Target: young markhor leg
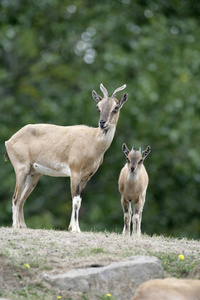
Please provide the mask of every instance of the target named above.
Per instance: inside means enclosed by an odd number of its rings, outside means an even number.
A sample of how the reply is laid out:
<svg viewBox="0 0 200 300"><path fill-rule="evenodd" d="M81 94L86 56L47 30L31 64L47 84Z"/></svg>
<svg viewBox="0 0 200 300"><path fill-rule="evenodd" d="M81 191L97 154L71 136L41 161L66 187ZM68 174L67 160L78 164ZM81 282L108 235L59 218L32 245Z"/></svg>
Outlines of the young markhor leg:
<svg viewBox="0 0 200 300"><path fill-rule="evenodd" d="M125 200L125 199L122 195L121 202L124 213L124 223L123 234L131 235L130 234L130 229L131 219L132 213L131 202Z"/></svg>

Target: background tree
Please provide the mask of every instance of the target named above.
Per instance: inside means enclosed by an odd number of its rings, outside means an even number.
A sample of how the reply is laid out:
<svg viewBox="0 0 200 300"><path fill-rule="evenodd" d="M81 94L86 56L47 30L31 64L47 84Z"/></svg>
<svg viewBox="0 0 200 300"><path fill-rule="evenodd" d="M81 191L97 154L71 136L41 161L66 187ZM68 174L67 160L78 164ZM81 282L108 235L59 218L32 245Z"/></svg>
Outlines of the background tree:
<svg viewBox="0 0 200 300"><path fill-rule="evenodd" d="M199 40L200 32L199 20L200 6L198 1L162 0L158 2L150 0L92 1L24 0L2 0L0 4L0 98L0 153L2 158L0 162L0 225L11 225L11 199L14 191L15 177L11 164L3 162L4 143L10 136L27 123L52 123L60 125L86 124L90 126L97 126L98 116L91 94L92 89L98 90L101 81L111 94L115 88L125 83L129 98L122 111L113 143L106 153L104 163L88 184L83 196L80 220L82 231L93 228L122 231L123 217L117 183L120 170L125 162L121 147L124 141L128 147L144 148L149 144L153 150L145 164L150 180L143 216L142 231L151 234L162 234L200 238L200 207L199 203L200 193L199 189L200 175L200 149L197 143L200 126L200 84L200 44ZM71 211L71 199L68 178L53 178L44 176L25 204L25 217L29 227L57 228L64 229L68 227Z"/></svg>

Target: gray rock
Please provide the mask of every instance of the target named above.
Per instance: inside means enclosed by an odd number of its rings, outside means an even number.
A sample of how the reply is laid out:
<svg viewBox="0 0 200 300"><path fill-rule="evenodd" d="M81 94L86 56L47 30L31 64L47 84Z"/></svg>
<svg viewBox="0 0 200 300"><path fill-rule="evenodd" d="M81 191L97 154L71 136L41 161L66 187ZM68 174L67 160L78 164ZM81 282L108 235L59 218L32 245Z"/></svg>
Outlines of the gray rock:
<svg viewBox="0 0 200 300"><path fill-rule="evenodd" d="M118 262L111 263L110 265L103 267L79 269L75 269L71 270L64 274L53 275L45 274L41 274L42 280L47 282L52 286L60 289L60 290L81 292L84 293L95 292L96 295L105 295L109 293L114 297L121 300L127 300L132 298L138 286L144 282L151 279L163 277L163 270L162 266L160 262L156 257L138 256L132 256L128 261Z"/></svg>

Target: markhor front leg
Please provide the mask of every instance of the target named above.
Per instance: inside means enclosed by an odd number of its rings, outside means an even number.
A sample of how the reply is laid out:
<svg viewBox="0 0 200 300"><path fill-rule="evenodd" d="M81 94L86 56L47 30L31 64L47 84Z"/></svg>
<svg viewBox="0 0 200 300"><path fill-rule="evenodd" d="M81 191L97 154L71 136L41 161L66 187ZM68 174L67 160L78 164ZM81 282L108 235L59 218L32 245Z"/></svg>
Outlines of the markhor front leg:
<svg viewBox="0 0 200 300"><path fill-rule="evenodd" d="M132 219L133 225L133 229L132 233L133 235L136 234L138 236L142 235L141 234L141 220L142 214L143 204L141 200L139 200L138 203L134 204L134 211Z"/></svg>
<svg viewBox="0 0 200 300"><path fill-rule="evenodd" d="M72 212L70 224L68 230L74 232L80 232L79 221L79 211L81 206L82 196L83 191L87 181L83 180L80 175L79 173L73 172L71 176L71 186L72 204Z"/></svg>
<svg viewBox="0 0 200 300"><path fill-rule="evenodd" d="M126 201L126 198L125 200L123 196L121 199L121 202L124 213L124 223L123 234L130 235L130 228L132 212L131 203L132 202Z"/></svg>
<svg viewBox="0 0 200 300"><path fill-rule="evenodd" d="M71 219L69 227L69 231L76 232L80 232L79 221L79 210L81 206L81 203L82 199L79 194L78 196L73 197L72 202L72 212Z"/></svg>

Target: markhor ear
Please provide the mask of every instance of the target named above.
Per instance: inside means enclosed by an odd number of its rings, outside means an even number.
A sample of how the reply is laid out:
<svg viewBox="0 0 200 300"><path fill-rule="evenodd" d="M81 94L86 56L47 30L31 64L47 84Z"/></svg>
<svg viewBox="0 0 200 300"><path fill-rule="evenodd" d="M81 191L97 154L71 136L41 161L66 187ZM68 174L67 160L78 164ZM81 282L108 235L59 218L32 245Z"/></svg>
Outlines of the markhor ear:
<svg viewBox="0 0 200 300"><path fill-rule="evenodd" d="M125 92L121 97L119 103L120 103L120 107L122 107L125 102L126 102L128 98L128 94Z"/></svg>
<svg viewBox="0 0 200 300"><path fill-rule="evenodd" d="M125 143L122 145L122 149L124 153L126 156L127 157L129 153L130 152Z"/></svg>
<svg viewBox="0 0 200 300"><path fill-rule="evenodd" d="M96 91L93 90L92 92L92 96L94 100L98 102L102 100L102 97L98 95Z"/></svg>
<svg viewBox="0 0 200 300"><path fill-rule="evenodd" d="M146 158L151 151L151 147L149 145L144 151L142 157L144 160Z"/></svg>

